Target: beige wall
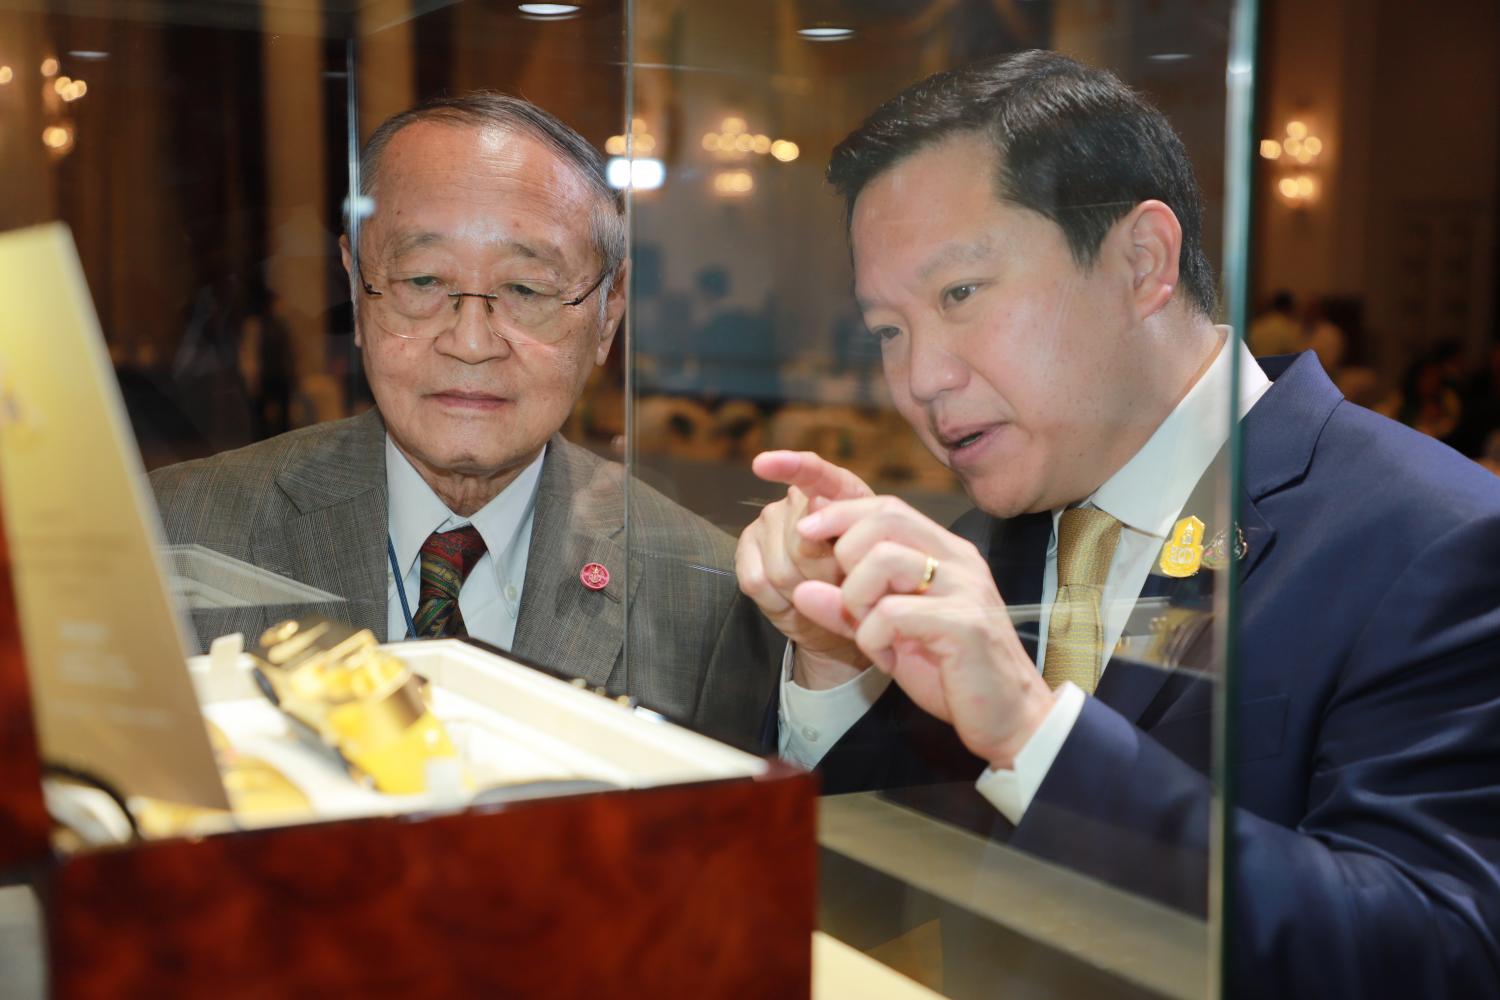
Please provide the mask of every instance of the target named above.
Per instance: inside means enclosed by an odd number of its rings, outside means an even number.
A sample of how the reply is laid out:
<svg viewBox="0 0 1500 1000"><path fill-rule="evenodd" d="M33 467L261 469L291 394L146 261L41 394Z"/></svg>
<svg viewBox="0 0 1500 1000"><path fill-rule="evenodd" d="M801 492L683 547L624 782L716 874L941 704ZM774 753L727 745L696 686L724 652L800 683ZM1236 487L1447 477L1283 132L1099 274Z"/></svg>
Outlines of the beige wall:
<svg viewBox="0 0 1500 1000"><path fill-rule="evenodd" d="M1454 0L1432 9L1397 1L1325 0L1267 0L1263 4L1262 136L1279 135L1289 117L1304 119L1326 142L1318 171L1323 194L1314 206L1297 212L1280 203L1273 186L1279 174L1259 161L1254 254L1257 299L1281 287L1300 294L1352 296L1364 301L1368 360L1394 374L1413 356L1442 338L1457 337L1476 353L1493 332L1497 191L1500 175L1500 0Z"/></svg>
<svg viewBox="0 0 1500 1000"><path fill-rule="evenodd" d="M307 376L323 369L324 317L327 307L324 262L326 232L330 216L325 207L324 179L325 145L322 115L321 13L317 10L275 6L263 9L264 127L268 213L267 284L278 294L295 346L297 372Z"/></svg>

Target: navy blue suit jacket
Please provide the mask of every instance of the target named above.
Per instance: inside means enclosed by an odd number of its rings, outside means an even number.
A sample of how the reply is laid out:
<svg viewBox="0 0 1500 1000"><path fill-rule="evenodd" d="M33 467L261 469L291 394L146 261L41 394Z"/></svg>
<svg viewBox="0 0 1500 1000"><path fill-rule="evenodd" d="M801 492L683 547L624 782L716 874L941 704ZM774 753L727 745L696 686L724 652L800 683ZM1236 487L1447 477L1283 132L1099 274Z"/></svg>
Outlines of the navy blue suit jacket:
<svg viewBox="0 0 1500 1000"><path fill-rule="evenodd" d="M1274 383L1243 420L1242 520L1249 551L1240 568L1237 694L1234 721L1230 934L1232 992L1239 996L1500 997L1500 480L1441 444L1344 400L1309 353L1264 364ZM1113 660L1018 827L986 814L994 833L1017 847L1188 909L1203 911L1208 877L1212 685L1189 672L1167 673ZM822 761L825 791L925 786L908 792L915 804L960 814L982 802L971 788L984 764L964 751L950 728L922 714L894 685ZM1001 594L1012 605L1039 600L1050 514L1001 521L970 515L954 528L986 546Z"/></svg>

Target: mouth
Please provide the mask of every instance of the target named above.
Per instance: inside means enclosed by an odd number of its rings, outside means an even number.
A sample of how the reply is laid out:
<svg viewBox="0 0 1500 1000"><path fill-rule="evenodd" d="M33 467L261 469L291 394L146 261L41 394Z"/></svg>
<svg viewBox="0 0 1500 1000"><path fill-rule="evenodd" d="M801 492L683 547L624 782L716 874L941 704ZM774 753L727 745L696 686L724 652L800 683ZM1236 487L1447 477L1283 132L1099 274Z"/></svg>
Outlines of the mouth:
<svg viewBox="0 0 1500 1000"><path fill-rule="evenodd" d="M1001 423L947 427L935 429L935 437L947 452L950 465L960 465L983 450L1006 424Z"/></svg>
<svg viewBox="0 0 1500 1000"><path fill-rule="evenodd" d="M985 424L954 427L935 428L935 435L942 446L951 451L960 450L977 442L1001 424Z"/></svg>
<svg viewBox="0 0 1500 1000"><path fill-rule="evenodd" d="M460 390L448 390L428 394L430 398L443 405L453 407L472 409L493 409L504 405L507 401L505 397L489 393Z"/></svg>

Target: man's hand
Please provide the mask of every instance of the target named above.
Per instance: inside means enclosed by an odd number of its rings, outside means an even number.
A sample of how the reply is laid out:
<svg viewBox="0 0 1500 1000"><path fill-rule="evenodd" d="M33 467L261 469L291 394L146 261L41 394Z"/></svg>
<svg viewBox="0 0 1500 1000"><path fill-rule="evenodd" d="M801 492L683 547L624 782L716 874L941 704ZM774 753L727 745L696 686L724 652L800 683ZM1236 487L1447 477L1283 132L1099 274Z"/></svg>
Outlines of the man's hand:
<svg viewBox="0 0 1500 1000"><path fill-rule="evenodd" d="M1013 767L1014 757L1040 725L1053 704L1053 695L1021 644L983 556L974 547L891 496L834 501L800 520L795 528L807 543L833 543L833 555L844 577L839 586L821 577L797 585L792 603L804 617L830 633L853 639L860 651L897 682L919 707L954 726L965 747L997 769ZM920 593L930 557L938 562L926 589Z"/></svg>
<svg viewBox="0 0 1500 1000"><path fill-rule="evenodd" d="M833 687L861 673L869 663L846 632L833 632L802 615L792 602L797 585L813 580L835 585L844 578L828 541L809 539L795 530L798 520L830 501L872 497L872 490L854 474L810 452L774 451L757 455L751 469L764 480L788 485L786 497L763 508L759 517L740 536L735 564L740 587L782 633L797 645L794 672L798 683L812 689Z"/></svg>

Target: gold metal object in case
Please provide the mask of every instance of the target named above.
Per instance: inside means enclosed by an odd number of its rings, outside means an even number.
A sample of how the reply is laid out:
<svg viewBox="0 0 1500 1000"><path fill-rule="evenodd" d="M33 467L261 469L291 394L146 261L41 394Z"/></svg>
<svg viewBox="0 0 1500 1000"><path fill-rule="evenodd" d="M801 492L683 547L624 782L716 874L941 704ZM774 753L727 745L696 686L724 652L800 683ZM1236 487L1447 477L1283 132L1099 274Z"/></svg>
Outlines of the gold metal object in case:
<svg viewBox="0 0 1500 1000"><path fill-rule="evenodd" d="M267 629L251 654L256 661L255 675L264 693L288 715L313 730L325 744L338 750L353 777L389 794L411 794L426 791L426 769L429 761L457 756L446 730L428 707L425 683L398 658L380 649L372 632L316 617L285 620Z"/></svg>

